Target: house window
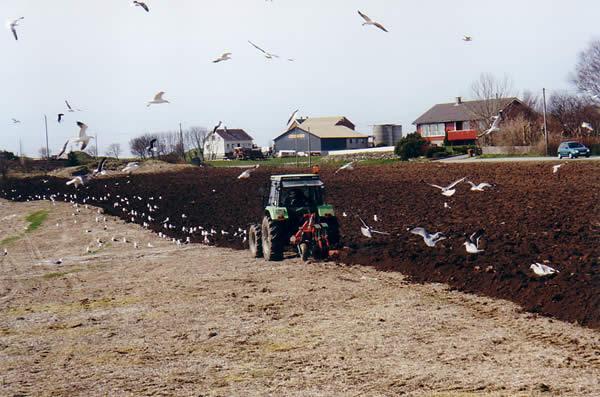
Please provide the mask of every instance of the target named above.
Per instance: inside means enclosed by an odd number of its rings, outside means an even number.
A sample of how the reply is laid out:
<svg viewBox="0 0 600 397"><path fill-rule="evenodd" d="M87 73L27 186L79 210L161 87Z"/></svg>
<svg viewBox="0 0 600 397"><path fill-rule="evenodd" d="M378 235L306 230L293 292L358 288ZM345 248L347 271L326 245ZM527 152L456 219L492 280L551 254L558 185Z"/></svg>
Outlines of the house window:
<svg viewBox="0 0 600 397"><path fill-rule="evenodd" d="M421 129L422 133L420 134L425 137L442 136L446 135L445 134L445 127L444 123L440 123L436 124L427 124L422 126Z"/></svg>
<svg viewBox="0 0 600 397"><path fill-rule="evenodd" d="M455 125L456 125L456 126L455 130L460 131L462 131L464 127L463 125L463 121L457 121Z"/></svg>
<svg viewBox="0 0 600 397"><path fill-rule="evenodd" d="M349 143L352 144L353 143L353 139L349 139Z"/></svg>

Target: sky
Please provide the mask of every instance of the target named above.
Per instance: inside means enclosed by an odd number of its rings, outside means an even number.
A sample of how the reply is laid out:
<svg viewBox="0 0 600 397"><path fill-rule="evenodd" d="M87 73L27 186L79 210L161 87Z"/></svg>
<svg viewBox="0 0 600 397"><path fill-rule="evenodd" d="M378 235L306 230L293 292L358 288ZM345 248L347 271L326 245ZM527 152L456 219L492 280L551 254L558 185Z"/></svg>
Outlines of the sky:
<svg viewBox="0 0 600 397"><path fill-rule="evenodd" d="M18 152L20 139L25 153L34 156L45 143L43 116L48 115L50 150L56 154L67 138L77 135L76 120L86 122L90 134L97 134L101 155L110 143L119 143L126 150L130 139L142 133L167 131L194 126L212 127L220 120L229 128L243 128L263 147L283 131L292 111L300 108L300 116L345 116L355 123L358 131L370 134L375 123L402 123L405 133L414 131L413 121L435 103L452 102L456 96L471 98L471 84L483 73L510 77L517 93L527 90L539 93L543 87L553 91L573 88L569 82L579 52L600 35L600 3L596 0L504 0L498 3L486 0L270 0L147 0L151 13L132 7L130 0L0 0L0 19L22 17L17 43L8 29L0 30L0 81L3 92L0 98L0 149ZM389 33L362 24L357 9L385 25ZM161 90L172 103L148 108L145 103ZM249 39L282 58L269 61L247 43ZM211 61L225 52L233 52L232 60L216 64ZM64 100L85 111L70 114L65 112ZM67 113L63 124L55 121L59 112ZM465 33L474 37L471 43L461 41ZM22 123L12 124L13 116Z"/></svg>

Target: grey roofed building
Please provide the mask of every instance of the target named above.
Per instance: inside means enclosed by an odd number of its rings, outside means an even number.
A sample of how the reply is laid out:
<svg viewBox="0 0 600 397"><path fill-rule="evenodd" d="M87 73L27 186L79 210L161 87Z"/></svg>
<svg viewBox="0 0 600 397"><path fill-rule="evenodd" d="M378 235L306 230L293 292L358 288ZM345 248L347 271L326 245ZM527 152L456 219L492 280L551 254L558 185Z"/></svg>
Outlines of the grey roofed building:
<svg viewBox="0 0 600 397"><path fill-rule="evenodd" d="M219 129L215 132L219 135L226 141L251 141L254 139L246 133L243 129Z"/></svg>
<svg viewBox="0 0 600 397"><path fill-rule="evenodd" d="M450 103L436 104L416 120L414 122L415 125L422 124L448 122L478 120L477 109L484 107L492 107L496 109L492 112L496 113L505 108L514 101L520 101L515 97L502 98L489 100L462 101L462 98L457 98L457 101Z"/></svg>
<svg viewBox="0 0 600 397"><path fill-rule="evenodd" d="M311 152L327 152L336 150L357 149L368 147L368 136L355 131L355 125L345 117L341 116L336 116L332 117L321 117L296 119L286 131L274 139L274 152L285 151L291 151L306 152L310 149Z"/></svg>

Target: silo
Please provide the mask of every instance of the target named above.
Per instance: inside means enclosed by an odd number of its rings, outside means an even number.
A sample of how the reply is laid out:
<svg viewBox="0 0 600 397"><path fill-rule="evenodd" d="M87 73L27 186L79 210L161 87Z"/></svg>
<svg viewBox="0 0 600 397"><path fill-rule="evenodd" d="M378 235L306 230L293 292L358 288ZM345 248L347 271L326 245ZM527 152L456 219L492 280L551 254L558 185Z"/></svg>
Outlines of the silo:
<svg viewBox="0 0 600 397"><path fill-rule="evenodd" d="M381 125L374 125L373 128L373 145L376 146L383 142L384 138L383 126Z"/></svg>
<svg viewBox="0 0 600 397"><path fill-rule="evenodd" d="M402 125L394 125L392 129L392 145L396 145L397 142L402 139L402 135L403 133L402 129Z"/></svg>
<svg viewBox="0 0 600 397"><path fill-rule="evenodd" d="M390 124L382 124L380 125L375 125L373 129L374 145L377 146L390 146L394 145L394 125ZM401 136L401 129L400 134Z"/></svg>

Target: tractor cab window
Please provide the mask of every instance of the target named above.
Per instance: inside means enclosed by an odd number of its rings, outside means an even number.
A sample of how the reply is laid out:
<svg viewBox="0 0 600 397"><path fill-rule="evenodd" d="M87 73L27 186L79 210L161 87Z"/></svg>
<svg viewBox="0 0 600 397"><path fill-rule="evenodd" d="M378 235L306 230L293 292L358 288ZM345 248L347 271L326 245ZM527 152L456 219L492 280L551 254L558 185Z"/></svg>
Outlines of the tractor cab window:
<svg viewBox="0 0 600 397"><path fill-rule="evenodd" d="M323 185L321 181L315 180L317 181L304 181L300 182L286 181L283 184L283 188L280 195L280 205L287 207L312 207L322 205L324 200L323 189Z"/></svg>

